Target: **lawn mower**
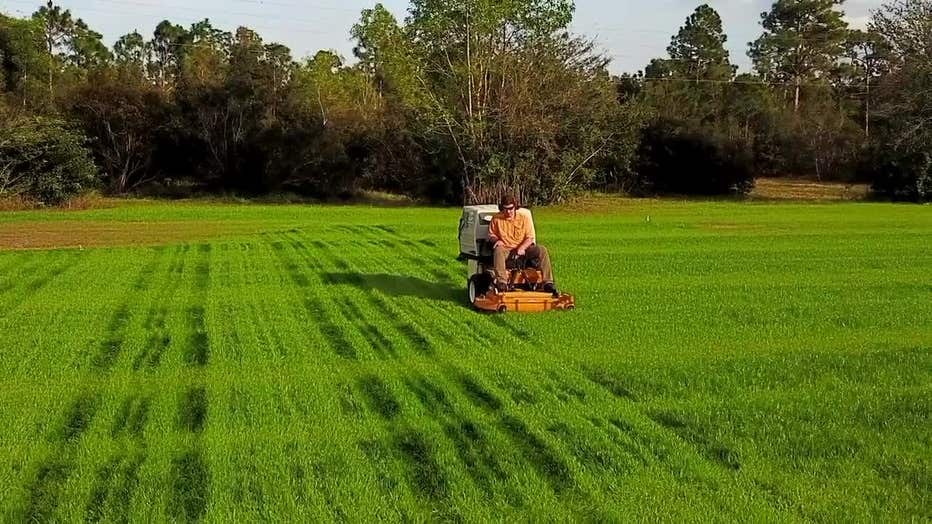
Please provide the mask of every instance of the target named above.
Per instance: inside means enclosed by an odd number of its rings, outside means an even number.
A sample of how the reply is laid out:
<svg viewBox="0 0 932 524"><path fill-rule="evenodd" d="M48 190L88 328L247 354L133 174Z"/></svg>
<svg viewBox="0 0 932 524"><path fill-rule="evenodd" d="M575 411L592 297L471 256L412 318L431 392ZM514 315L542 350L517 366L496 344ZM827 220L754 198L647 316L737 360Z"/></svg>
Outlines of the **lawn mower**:
<svg viewBox="0 0 932 524"><path fill-rule="evenodd" d="M467 300L475 309L494 312L536 312L575 309L574 296L556 292L552 293L543 291L543 278L538 266L539 261L518 256L514 253L508 257L506 264L510 277L501 292L494 284L493 246L489 241L489 229L492 219L499 212L498 205L464 206L459 226L460 260L466 260L468 268ZM530 210L521 207L517 212L525 214L531 219Z"/></svg>

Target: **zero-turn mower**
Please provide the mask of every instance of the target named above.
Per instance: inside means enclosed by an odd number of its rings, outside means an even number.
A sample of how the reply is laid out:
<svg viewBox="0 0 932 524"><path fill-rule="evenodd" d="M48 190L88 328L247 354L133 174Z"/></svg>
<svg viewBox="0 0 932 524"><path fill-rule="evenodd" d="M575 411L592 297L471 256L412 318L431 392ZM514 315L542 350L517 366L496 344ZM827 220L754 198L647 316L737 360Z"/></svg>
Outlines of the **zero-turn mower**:
<svg viewBox="0 0 932 524"><path fill-rule="evenodd" d="M518 257L514 252L507 260L506 267L509 273L509 278L502 292L494 284L493 247L489 241L489 229L492 218L500 211L497 205L464 206L459 226L460 259L466 261L468 266L467 297L470 304L478 310L497 312L536 312L575 309L575 300L572 295L556 292L552 293L543 291L543 278L538 266L539 260ZM522 208L517 211L525 214L531 219L530 209Z"/></svg>

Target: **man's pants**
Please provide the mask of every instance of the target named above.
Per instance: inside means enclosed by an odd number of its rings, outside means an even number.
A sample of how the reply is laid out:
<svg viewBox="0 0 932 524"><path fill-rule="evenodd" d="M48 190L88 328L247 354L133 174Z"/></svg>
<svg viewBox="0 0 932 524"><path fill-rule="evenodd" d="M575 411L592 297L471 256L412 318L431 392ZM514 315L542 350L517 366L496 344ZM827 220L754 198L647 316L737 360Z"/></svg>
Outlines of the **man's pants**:
<svg viewBox="0 0 932 524"><path fill-rule="evenodd" d="M547 249L539 245L534 245L527 249L525 257L527 260L538 259L540 260L539 268L543 276L543 283L554 283L551 263ZM512 250L501 246L494 250L494 258L493 256L495 278L497 282L507 283L509 279L509 272L506 268L506 261Z"/></svg>

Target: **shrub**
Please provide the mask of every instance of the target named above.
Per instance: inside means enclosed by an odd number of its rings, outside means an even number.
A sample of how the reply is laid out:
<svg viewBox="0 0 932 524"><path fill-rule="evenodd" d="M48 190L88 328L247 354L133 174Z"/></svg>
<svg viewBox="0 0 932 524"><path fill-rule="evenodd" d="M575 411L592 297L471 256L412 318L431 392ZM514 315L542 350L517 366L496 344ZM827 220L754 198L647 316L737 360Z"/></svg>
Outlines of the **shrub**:
<svg viewBox="0 0 932 524"><path fill-rule="evenodd" d="M23 197L39 201L45 204L57 205L96 186L99 181L98 173L90 152L85 146L87 139L83 134L74 130L61 120L45 118L19 118L6 123L0 130L0 197Z"/></svg>
<svg viewBox="0 0 932 524"><path fill-rule="evenodd" d="M753 187L753 160L751 152L743 145L713 133L705 134L699 131L683 131L671 122L660 121L648 126L643 132L640 147L637 173L638 189L641 193L697 195L726 195L731 194L746 195Z"/></svg>
<svg viewBox="0 0 932 524"><path fill-rule="evenodd" d="M898 201L921 202L932 201L932 152L925 148L917 147L905 151L883 146L874 146L862 162L860 175L872 182L872 192L876 197Z"/></svg>

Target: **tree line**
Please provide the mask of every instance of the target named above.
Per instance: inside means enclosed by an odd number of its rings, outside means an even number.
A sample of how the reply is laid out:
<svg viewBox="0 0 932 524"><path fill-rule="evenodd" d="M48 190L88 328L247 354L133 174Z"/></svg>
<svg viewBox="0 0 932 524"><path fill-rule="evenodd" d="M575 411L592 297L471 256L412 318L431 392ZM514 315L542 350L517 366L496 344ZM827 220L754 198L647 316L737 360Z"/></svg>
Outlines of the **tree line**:
<svg viewBox="0 0 932 524"><path fill-rule="evenodd" d="M186 195L206 192L251 195L290 193L320 198L351 197L364 189L379 189L446 203L493 201L503 192L515 192L527 203L557 202L583 190L621 191L632 194L741 195L751 190L755 176L786 175L872 183L876 195L899 200L930 200L932 182L932 0L891 0L874 12L867 31L851 30L843 19L842 0L777 0L761 18L762 35L747 47L755 71L739 74L730 60L721 18L709 5L700 5L672 37L665 57L654 58L640 73L613 76L593 41L568 30L575 9L572 0L411 0L407 17L400 22L380 4L365 10L350 31L355 44L352 64L328 50L298 61L284 45L265 41L247 26L228 33L205 20L185 27L163 20L148 37L133 31L109 48L87 23L50 1L27 19L0 15L0 197L17 196L53 204L95 187L114 194Z"/></svg>

